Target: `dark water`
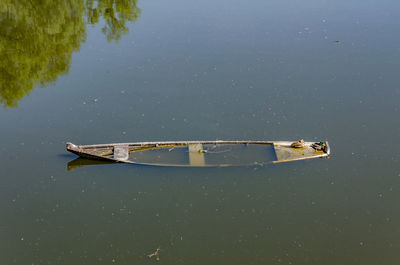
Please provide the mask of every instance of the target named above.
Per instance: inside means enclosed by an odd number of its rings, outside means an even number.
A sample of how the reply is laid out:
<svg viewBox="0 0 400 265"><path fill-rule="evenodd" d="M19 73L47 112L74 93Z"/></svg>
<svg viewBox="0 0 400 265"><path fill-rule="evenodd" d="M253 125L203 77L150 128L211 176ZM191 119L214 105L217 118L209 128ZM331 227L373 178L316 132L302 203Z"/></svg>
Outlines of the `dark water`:
<svg viewBox="0 0 400 265"><path fill-rule="evenodd" d="M399 69L400 65L399 2L390 0L350 1L239 1L235 0L199 1L81 1L77 0L11 1L0 2L0 137L0 264L225 264L398 264L400 259L400 117ZM184 169L121 165L90 165L67 171L67 163L77 157L65 151L65 141L83 144L163 140L299 140L329 140L332 148L332 158L253 168ZM159 256L147 257L159 248Z"/></svg>

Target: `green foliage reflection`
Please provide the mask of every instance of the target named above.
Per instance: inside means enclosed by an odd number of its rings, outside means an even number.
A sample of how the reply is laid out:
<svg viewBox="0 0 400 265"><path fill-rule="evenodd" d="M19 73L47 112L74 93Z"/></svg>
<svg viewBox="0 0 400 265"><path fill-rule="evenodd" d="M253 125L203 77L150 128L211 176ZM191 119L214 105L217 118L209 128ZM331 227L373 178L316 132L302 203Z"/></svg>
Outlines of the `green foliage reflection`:
<svg viewBox="0 0 400 265"><path fill-rule="evenodd" d="M85 41L86 35L85 18L92 24L97 24L102 17L106 25L102 30L109 41L120 39L122 35L128 32L127 22L134 22L140 14L140 10L137 6L137 0L18 0L1 0L0 5L0 103L7 107L16 107L19 100L28 94L37 84L43 86L56 81L59 76L68 72L73 51L79 51L81 43Z"/></svg>
<svg viewBox="0 0 400 265"><path fill-rule="evenodd" d="M91 0L86 1L87 10L88 22L92 24L95 24L99 22L99 18L103 17L106 23L102 30L107 37L108 41L115 40L119 40L123 34L125 34L129 31L125 24L128 22L134 22L140 15L140 10L137 6L137 0L134 1L130 0L101 0L97 1Z"/></svg>

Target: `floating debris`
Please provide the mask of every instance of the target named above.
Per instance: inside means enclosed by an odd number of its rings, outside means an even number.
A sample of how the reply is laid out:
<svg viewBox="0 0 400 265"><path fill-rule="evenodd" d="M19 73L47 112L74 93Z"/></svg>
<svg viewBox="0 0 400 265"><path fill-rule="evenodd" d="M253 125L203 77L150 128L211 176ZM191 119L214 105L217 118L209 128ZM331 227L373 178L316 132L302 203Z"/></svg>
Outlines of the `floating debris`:
<svg viewBox="0 0 400 265"><path fill-rule="evenodd" d="M147 255L147 257L151 259L152 257L156 257L156 260L158 261L160 260L159 253L160 249L161 251L160 247L158 247L155 252L152 253Z"/></svg>

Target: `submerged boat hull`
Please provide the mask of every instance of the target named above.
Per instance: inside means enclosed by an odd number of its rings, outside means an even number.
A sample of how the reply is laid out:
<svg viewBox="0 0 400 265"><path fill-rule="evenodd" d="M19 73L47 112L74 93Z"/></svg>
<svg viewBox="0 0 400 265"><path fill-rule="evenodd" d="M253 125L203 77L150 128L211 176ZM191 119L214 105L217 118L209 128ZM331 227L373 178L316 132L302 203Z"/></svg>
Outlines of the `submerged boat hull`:
<svg viewBox="0 0 400 265"><path fill-rule="evenodd" d="M175 141L153 142L120 143L110 144L84 145L77 145L70 143L66 143L67 150L83 158L122 163L161 166L200 167L215 167L234 166L257 165L295 161L316 158L328 157L330 154L330 148L328 142L300 142L280 141Z"/></svg>

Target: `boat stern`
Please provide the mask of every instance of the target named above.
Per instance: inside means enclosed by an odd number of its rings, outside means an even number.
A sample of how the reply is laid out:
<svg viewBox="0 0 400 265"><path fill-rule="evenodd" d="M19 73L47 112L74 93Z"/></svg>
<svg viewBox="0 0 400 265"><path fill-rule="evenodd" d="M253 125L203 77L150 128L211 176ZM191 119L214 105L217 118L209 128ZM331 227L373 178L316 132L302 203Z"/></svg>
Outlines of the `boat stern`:
<svg viewBox="0 0 400 265"><path fill-rule="evenodd" d="M78 149L78 146L70 142L67 142L66 144L66 148L68 151L71 150Z"/></svg>
<svg viewBox="0 0 400 265"><path fill-rule="evenodd" d="M79 148L80 147L70 142L68 142L67 141L66 146L67 151L71 152L77 155L81 156L82 152L83 151Z"/></svg>

